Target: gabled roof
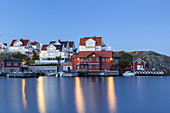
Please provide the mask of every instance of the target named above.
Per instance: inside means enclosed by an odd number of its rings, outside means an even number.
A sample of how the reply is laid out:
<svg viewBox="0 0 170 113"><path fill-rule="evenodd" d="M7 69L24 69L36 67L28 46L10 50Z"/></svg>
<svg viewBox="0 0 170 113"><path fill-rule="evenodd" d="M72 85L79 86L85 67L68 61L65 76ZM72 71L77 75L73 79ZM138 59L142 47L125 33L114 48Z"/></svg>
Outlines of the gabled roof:
<svg viewBox="0 0 170 113"><path fill-rule="evenodd" d="M67 47L67 43L69 43L69 47L73 47L74 45L74 41L62 41L58 40L59 44L60 42L62 46L63 44L65 48ZM50 44L52 44L56 43L56 41L50 41Z"/></svg>
<svg viewBox="0 0 170 113"><path fill-rule="evenodd" d="M140 58L138 58L136 59L130 63L130 64L135 62L139 60L139 59L145 63L147 63L145 61Z"/></svg>
<svg viewBox="0 0 170 113"><path fill-rule="evenodd" d="M56 50L58 50L62 51L62 45L52 45L56 47ZM42 50L46 51L48 46L50 45L43 45L41 49Z"/></svg>
<svg viewBox="0 0 170 113"><path fill-rule="evenodd" d="M103 57L112 58L113 56L113 52L111 51L80 51L78 55L78 57L88 57L90 55L94 53L95 54L100 55L98 56Z"/></svg>
<svg viewBox="0 0 170 113"><path fill-rule="evenodd" d="M23 62L23 60L19 59L5 59L3 60L4 64L6 62Z"/></svg>
<svg viewBox="0 0 170 113"><path fill-rule="evenodd" d="M94 39L92 40L96 41L96 46L102 46L102 37L83 37L85 38L80 38L80 42L79 45L81 46L85 46L86 45L86 41L89 39Z"/></svg>
<svg viewBox="0 0 170 113"><path fill-rule="evenodd" d="M22 46L26 46L28 44L29 40L26 40L20 39L21 43L22 41ZM10 45L10 46L14 46L15 41L16 41L18 40L13 40Z"/></svg>
<svg viewBox="0 0 170 113"><path fill-rule="evenodd" d="M30 45L37 45L39 43L35 41L30 43L32 44Z"/></svg>

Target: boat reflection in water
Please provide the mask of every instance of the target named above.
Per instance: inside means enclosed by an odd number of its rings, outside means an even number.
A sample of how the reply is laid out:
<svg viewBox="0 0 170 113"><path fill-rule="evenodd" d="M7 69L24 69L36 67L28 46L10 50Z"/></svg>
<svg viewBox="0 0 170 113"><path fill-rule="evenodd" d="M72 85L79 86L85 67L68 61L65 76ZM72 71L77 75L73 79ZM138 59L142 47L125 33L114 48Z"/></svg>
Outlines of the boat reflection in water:
<svg viewBox="0 0 170 113"><path fill-rule="evenodd" d="M107 96L109 108L110 113L112 113L116 112L116 96L115 92L114 79L113 77L108 77L108 86L107 90L108 88L107 95Z"/></svg>
<svg viewBox="0 0 170 113"><path fill-rule="evenodd" d="M78 113L85 113L86 112L85 109L85 102L83 92L81 85L80 78L79 77L75 77L75 99L76 109Z"/></svg>
<svg viewBox="0 0 170 113"><path fill-rule="evenodd" d="M27 103L25 90L25 85L26 87L25 83L25 79L22 79L22 97L24 109L27 110Z"/></svg>
<svg viewBox="0 0 170 113"><path fill-rule="evenodd" d="M37 86L37 94L38 108L40 113L46 113L46 103L45 96L44 85L44 81L43 77L40 77L36 80L38 81Z"/></svg>

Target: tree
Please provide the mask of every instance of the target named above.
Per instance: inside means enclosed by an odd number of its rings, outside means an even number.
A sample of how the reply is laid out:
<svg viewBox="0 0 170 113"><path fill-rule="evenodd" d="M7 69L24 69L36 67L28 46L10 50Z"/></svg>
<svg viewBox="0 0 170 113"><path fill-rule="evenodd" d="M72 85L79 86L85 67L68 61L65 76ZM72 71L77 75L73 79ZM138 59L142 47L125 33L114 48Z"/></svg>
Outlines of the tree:
<svg viewBox="0 0 170 113"><path fill-rule="evenodd" d="M59 72L59 68L61 59L61 56L59 57L54 58L58 61L57 66L57 72Z"/></svg>
<svg viewBox="0 0 170 113"><path fill-rule="evenodd" d="M133 59L132 55L126 53L122 54L122 55L119 59L118 65L121 69L125 69L125 68L129 67L130 61L131 63Z"/></svg>

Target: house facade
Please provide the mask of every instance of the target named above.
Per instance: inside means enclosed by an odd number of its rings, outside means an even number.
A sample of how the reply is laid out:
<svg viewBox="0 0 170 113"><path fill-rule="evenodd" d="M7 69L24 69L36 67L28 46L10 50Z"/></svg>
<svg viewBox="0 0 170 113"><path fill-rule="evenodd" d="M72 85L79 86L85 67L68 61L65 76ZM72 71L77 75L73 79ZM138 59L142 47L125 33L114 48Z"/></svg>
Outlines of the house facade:
<svg viewBox="0 0 170 113"><path fill-rule="evenodd" d="M103 71L107 70L110 71L111 69L113 58L113 52L111 51L80 51L78 55L73 55L72 58L72 68L75 70L79 70L88 69L90 71Z"/></svg>
<svg viewBox="0 0 170 113"><path fill-rule="evenodd" d="M33 46L32 48L30 40L27 40L21 39L19 40L13 40L10 45L9 48L9 52L19 52L23 54L28 55L28 56L33 54Z"/></svg>
<svg viewBox="0 0 170 113"><path fill-rule="evenodd" d="M8 51L7 50L7 44L5 43L0 42L0 53Z"/></svg>
<svg viewBox="0 0 170 113"><path fill-rule="evenodd" d="M60 45L50 44L48 45L43 45L41 49L39 57L40 57L40 60L46 60L51 59L55 60L56 57L61 57L61 62L65 62L68 58L68 55L66 51L64 50L63 45Z"/></svg>
<svg viewBox="0 0 170 113"><path fill-rule="evenodd" d="M74 41L63 41L59 40L57 41L51 41L50 44L57 45L62 45L63 49L63 51L67 52L67 53L70 59L71 57L76 51L75 45Z"/></svg>
<svg viewBox="0 0 170 113"><path fill-rule="evenodd" d="M35 41L30 43L32 44L31 45L34 50L33 50L35 54L39 55L41 47L40 48L40 43Z"/></svg>
<svg viewBox="0 0 170 113"><path fill-rule="evenodd" d="M9 72L16 70L14 71L19 72L21 67L23 66L24 62L24 60L16 59L4 59L3 62L3 72L6 73L11 73Z"/></svg>
<svg viewBox="0 0 170 113"><path fill-rule="evenodd" d="M102 37L98 37L94 36L95 37L88 37L80 38L79 49L79 51L104 51L106 46L103 42Z"/></svg>
<svg viewBox="0 0 170 113"><path fill-rule="evenodd" d="M130 69L133 71L138 71L143 70L147 71L147 70L146 66L145 68L146 62L140 58L137 59L130 63Z"/></svg>

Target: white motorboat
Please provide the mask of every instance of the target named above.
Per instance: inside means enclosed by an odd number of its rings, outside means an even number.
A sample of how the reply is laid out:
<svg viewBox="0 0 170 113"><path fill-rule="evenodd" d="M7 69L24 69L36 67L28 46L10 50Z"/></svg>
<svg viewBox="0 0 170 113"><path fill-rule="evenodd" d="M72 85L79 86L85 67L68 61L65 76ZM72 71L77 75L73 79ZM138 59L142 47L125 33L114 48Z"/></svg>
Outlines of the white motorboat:
<svg viewBox="0 0 170 113"><path fill-rule="evenodd" d="M130 71L125 71L127 72L123 73L123 76L135 76L135 73L134 73Z"/></svg>

